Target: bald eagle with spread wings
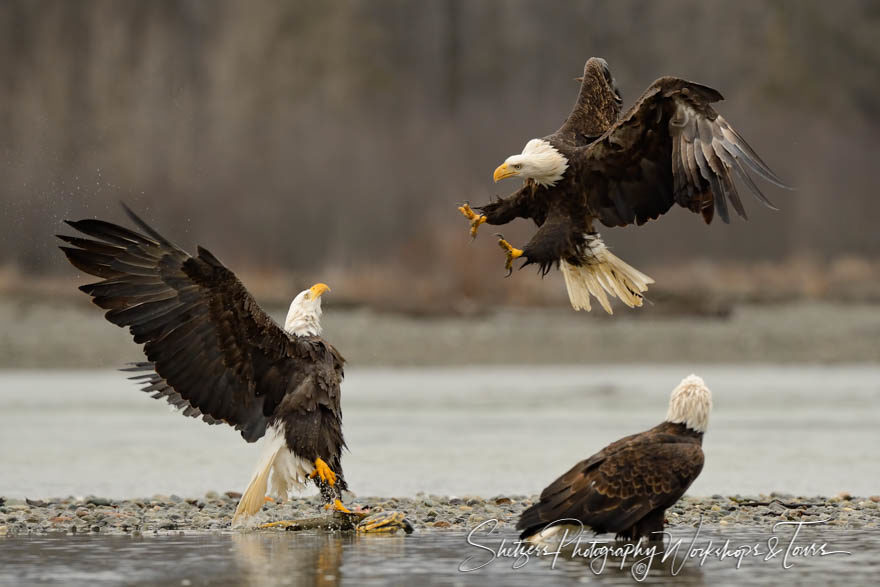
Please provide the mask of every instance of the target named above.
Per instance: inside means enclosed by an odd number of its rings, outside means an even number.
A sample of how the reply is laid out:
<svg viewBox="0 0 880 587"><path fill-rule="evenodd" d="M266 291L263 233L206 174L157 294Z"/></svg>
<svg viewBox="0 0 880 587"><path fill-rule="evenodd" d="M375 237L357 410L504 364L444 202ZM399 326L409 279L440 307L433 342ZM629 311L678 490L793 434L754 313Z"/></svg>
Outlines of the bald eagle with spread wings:
<svg viewBox="0 0 880 587"><path fill-rule="evenodd" d="M128 370L144 372L132 378L142 381L144 391L181 409L185 416L200 417L209 424L227 424L237 429L248 443L263 439L263 455L234 515L234 523L249 517L262 507L271 475L272 493L285 500L291 489L304 486L310 479L316 484L327 507L348 513L340 498L347 487L341 468L341 452L345 446L341 426L340 390L344 360L338 351L321 337L322 295L330 289L321 282L298 294L291 303L283 329L262 310L235 274L203 247L194 258L155 231L126 207L126 211L141 233L101 220L66 221L69 226L91 238L62 235L57 236L69 245L60 247L75 267L102 280L79 287L100 307L107 310L105 317L115 325L128 328L148 359Z"/></svg>
<svg viewBox="0 0 880 587"><path fill-rule="evenodd" d="M612 227L643 224L668 212L674 203L700 215L708 225L717 214L725 224L730 220L730 206L741 218L748 218L733 179L737 175L763 205L775 209L749 175L749 171L778 186L786 187L739 134L710 105L723 97L712 88L670 76L657 79L625 114L620 115L622 101L606 62L594 57L586 63L577 102L562 127L547 137L529 140L522 152L509 158L493 172L495 182L510 177L523 177L524 186L509 196L473 209L466 203L458 209L470 220L472 237L482 223L502 226L517 218L531 218L540 228L522 250L514 247L499 234L499 244L506 251L508 276L517 257L538 266L543 276L554 266L561 268L573 309L590 311L592 294L609 314L613 312L608 297L616 297L629 307L642 306L644 292L653 280L609 252L597 231L597 224Z"/></svg>
<svg viewBox="0 0 880 587"><path fill-rule="evenodd" d="M652 540L662 540L665 510L676 503L701 472L705 460L701 446L711 409L711 392L700 377L691 374L672 391L666 421L648 430L620 439L572 468L544 489L538 502L523 512L517 524L517 529L522 530L521 539L536 542L545 541L565 529L581 524L598 533L614 532L619 538L635 541L642 537Z"/></svg>

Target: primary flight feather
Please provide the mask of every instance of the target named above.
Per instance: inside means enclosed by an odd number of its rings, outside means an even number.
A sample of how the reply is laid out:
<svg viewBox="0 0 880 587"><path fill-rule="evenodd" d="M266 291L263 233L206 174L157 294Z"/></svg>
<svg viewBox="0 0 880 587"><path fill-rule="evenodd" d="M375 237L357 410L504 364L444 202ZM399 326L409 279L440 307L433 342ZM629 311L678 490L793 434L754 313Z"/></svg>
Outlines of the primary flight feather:
<svg viewBox="0 0 880 587"><path fill-rule="evenodd" d="M710 105L723 98L715 89L674 77L663 77L654 82L631 108L621 116L621 98L605 60L593 58L586 63L577 102L563 126L553 134L529 141L520 154L510 156L494 171L495 182L510 177L523 177L524 187L509 196L472 209L466 204L458 209L470 220L473 237L481 224L504 225L517 218L531 218L540 228L522 250L512 246L500 235L499 245L506 251L508 272L517 257L539 266L543 275L556 265L563 273L571 304L577 310L591 308L590 296L594 296L608 313L612 313L609 297L616 297L630 307L642 306L643 293L654 280L611 254L597 231L597 224L608 226L641 225L666 213L675 203L700 215L709 224L716 214L727 224L731 208L744 219L747 215L734 182L736 175L764 205L774 208L749 175L753 173L780 187L786 187L738 133Z"/></svg>
<svg viewBox="0 0 880 587"><path fill-rule="evenodd" d="M147 391L183 410L184 415L201 418L210 424L226 423L238 430L248 443L263 439L264 449L262 458L235 512L236 522L261 509L270 479L273 493L286 500L288 491L313 479L328 507L348 512L341 502L342 492L347 486L341 470L341 452L345 446L341 426L340 390L344 360L337 350L321 337L321 298L330 289L321 282L298 294L292 302L283 329L264 312L236 276L206 249L199 247L197 256L191 256L159 234L126 207L126 211L141 232L96 219L66 222L86 237L59 235L69 246L60 247L74 266L102 280L79 288L91 296L110 322L129 329L136 343L142 344L147 360L130 368Z"/></svg>

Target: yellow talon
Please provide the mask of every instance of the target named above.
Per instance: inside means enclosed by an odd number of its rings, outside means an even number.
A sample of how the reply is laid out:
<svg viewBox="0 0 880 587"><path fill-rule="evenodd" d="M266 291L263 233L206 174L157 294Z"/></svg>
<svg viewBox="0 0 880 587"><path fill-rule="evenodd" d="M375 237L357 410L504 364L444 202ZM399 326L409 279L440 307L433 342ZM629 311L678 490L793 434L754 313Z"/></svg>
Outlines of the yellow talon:
<svg viewBox="0 0 880 587"><path fill-rule="evenodd" d="M314 464L315 468L309 476L311 478L317 476L323 481L329 484L331 487L335 485L336 479L336 475L330 468L321 458L317 458Z"/></svg>
<svg viewBox="0 0 880 587"><path fill-rule="evenodd" d="M333 503L330 503L324 506L324 509L332 509L335 511L344 513L351 514L352 512L344 506L340 499L337 498Z"/></svg>
<svg viewBox="0 0 880 587"><path fill-rule="evenodd" d="M480 215L472 222L470 230L470 234L472 238L475 238L477 234L478 228L481 224L487 221L486 216Z"/></svg>
<svg viewBox="0 0 880 587"><path fill-rule="evenodd" d="M508 276L512 271L512 262L523 255L523 251L512 246L509 242L504 239L502 235L497 235L499 238L498 244L506 253L507 258L506 261L505 268L508 272Z"/></svg>
<svg viewBox="0 0 880 587"><path fill-rule="evenodd" d="M275 502L274 498L273 498L269 496L265 496L264 498L264 502Z"/></svg>
<svg viewBox="0 0 880 587"><path fill-rule="evenodd" d="M457 209L468 219L474 221L478 216L467 203L466 203L461 206Z"/></svg>
<svg viewBox="0 0 880 587"><path fill-rule="evenodd" d="M467 219L471 220L470 234L472 238L476 237L479 226L488 220L485 215L479 215L475 213L467 203L466 203L457 208Z"/></svg>

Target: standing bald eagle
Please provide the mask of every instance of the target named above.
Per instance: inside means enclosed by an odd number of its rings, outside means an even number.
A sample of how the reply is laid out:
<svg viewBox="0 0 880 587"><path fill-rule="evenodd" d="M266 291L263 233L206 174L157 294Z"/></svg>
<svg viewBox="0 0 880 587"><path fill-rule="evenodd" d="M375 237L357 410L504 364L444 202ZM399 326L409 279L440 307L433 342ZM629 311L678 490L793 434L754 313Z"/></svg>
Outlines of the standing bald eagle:
<svg viewBox="0 0 880 587"><path fill-rule="evenodd" d="M104 316L115 325L128 328L148 359L129 370L147 372L135 377L154 398L164 398L188 416L201 418L209 424L229 423L250 443L264 438L264 454L236 510L234 522L255 513L262 507L271 472L273 493L285 499L289 490L313 479L328 507L348 513L341 501L341 492L347 488L340 462L344 441L341 428L340 388L344 359L333 346L321 338L321 298L330 289L322 282L298 294L291 303L283 330L263 311L236 276L208 251L200 247L194 258L156 232L126 207L126 211L141 233L101 220L66 221L69 226L97 240L61 235L57 237L73 246L61 246L69 261L79 269L103 280L79 287L100 307L109 311Z"/></svg>
<svg viewBox="0 0 880 587"><path fill-rule="evenodd" d="M775 210L747 173L746 169L781 187L786 187L734 129L710 106L723 98L715 89L673 77L663 77L654 82L630 110L620 117L621 99L605 60L593 58L586 63L578 100L563 127L547 137L529 140L521 154L511 156L494 171L494 181L517 175L525 180L523 187L511 195L477 208L478 215L466 204L458 209L470 220L472 237L483 222L499 226L518 218L531 218L540 228L522 250L514 248L499 234L499 243L506 252L508 275L514 259L522 257L525 265L537 263L543 276L554 266L561 267L572 307L589 310L591 293L608 313L613 313L606 293L631 307L642 306L642 294L653 280L616 257L606 247L596 229L595 222L611 227L643 224L668 212L674 203L700 214L708 225L717 212L723 222L729 223L728 201L740 217L747 218L732 177L737 174L761 202Z"/></svg>
<svg viewBox="0 0 880 587"><path fill-rule="evenodd" d="M641 537L660 540L664 525L664 512L680 498L702 470L704 457L701 446L711 408L711 393L701 378L691 375L683 380L672 392L666 420L653 428L618 440L575 466L544 489L538 502L523 512L517 524L522 539L538 540L547 538L566 527L564 523L547 526L562 520L577 520L598 533L613 532L620 538L637 540Z"/></svg>

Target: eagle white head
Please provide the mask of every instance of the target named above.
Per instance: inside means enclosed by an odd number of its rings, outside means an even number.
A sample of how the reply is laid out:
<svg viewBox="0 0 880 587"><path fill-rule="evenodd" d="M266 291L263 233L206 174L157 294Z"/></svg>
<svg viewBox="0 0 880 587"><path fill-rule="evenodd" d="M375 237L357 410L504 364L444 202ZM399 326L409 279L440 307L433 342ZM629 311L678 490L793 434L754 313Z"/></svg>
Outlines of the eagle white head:
<svg viewBox="0 0 880 587"><path fill-rule="evenodd" d="M322 315L321 296L331 290L325 283L318 283L299 293L290 304L284 327L285 331L295 336L316 336L321 334L322 330L320 319Z"/></svg>
<svg viewBox="0 0 880 587"><path fill-rule="evenodd" d="M546 187L550 187L556 184L563 176L568 166L568 159L548 142L542 139L532 139L526 145L521 154L509 156L495 171L493 176L495 183L507 177L520 176L526 179L532 179L539 184Z"/></svg>
<svg viewBox="0 0 880 587"><path fill-rule="evenodd" d="M672 423L683 423L688 428L701 433L706 431L712 404L711 392L699 376L692 374L682 380L676 388L672 391L666 421Z"/></svg>

